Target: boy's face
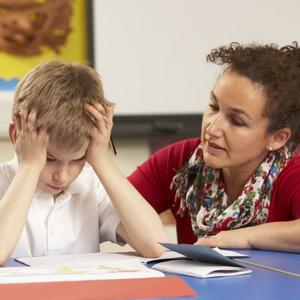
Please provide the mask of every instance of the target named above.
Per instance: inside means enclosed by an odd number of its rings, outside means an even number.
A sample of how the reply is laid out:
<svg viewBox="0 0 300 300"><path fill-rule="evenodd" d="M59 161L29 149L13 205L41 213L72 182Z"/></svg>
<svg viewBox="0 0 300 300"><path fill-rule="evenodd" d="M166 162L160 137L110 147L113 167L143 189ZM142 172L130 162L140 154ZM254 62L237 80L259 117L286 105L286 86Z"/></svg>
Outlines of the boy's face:
<svg viewBox="0 0 300 300"><path fill-rule="evenodd" d="M40 175L38 185L39 190L51 194L55 197L65 190L77 177L80 173L86 161L85 157L88 146L88 141L78 150L68 150L60 149L50 142L47 148L47 161L45 166Z"/></svg>

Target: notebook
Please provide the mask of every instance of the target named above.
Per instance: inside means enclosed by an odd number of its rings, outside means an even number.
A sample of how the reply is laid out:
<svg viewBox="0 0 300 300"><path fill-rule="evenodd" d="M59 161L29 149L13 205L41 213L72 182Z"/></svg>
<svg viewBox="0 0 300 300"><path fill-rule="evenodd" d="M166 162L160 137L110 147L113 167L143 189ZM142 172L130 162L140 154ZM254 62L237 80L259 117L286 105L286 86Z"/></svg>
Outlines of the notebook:
<svg viewBox="0 0 300 300"><path fill-rule="evenodd" d="M218 277L242 275L251 273L251 271L233 259L227 256L225 256L208 247L199 245L181 244L162 243L163 246L171 250L184 255L184 258L179 258L172 260L165 261L154 264L152 268L157 270L184 275L202 278Z"/></svg>

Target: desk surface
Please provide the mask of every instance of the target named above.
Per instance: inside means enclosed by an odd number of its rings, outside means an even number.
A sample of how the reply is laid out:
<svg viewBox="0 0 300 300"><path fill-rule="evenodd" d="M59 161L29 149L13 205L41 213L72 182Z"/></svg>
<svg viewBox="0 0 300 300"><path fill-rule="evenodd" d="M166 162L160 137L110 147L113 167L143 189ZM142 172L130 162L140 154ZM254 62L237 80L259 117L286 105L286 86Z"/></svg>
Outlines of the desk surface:
<svg viewBox="0 0 300 300"><path fill-rule="evenodd" d="M270 267L271 267L298 274L300 275L300 254L294 253L289 253L272 251L254 250L236 250L237 252L242 253L250 256L246 258L241 258L243 260Z"/></svg>
<svg viewBox="0 0 300 300"><path fill-rule="evenodd" d="M186 299L196 299L215 300L219 299L242 300L281 300L285 299L294 300L299 300L300 288L300 278L290 277L279 273L251 267L252 273L248 275L244 275L232 277L215 278L205 279L199 279L185 276L181 276L198 294L197 298L180 298L180 300Z"/></svg>
<svg viewBox="0 0 300 300"><path fill-rule="evenodd" d="M183 300L203 299L208 300L225 299L236 300L251 300L255 299L272 300L280 300L284 299L295 300L300 298L300 279L279 273L254 267L246 266L252 270L251 274L246 275L217 278L201 279L185 276L179 276L184 280L197 292L198 296L195 298L177 298ZM270 251L250 250L238 251L249 255L249 261L267 266L283 269L287 271L298 273L300 272L300 255L298 254L276 252ZM10 267L23 265L11 259L5 265Z"/></svg>
<svg viewBox="0 0 300 300"><path fill-rule="evenodd" d="M196 291L198 295L197 299L214 300L218 299L243 300L257 300L261 299L266 300L279 300L286 299L293 300L300 299L300 278L290 276L272 271L267 270L250 266L245 264L246 267L252 270L251 274L246 275L217 278L201 279L185 276L179 276L183 279ZM237 250L235 251L249 255L249 258L243 258L243 260L266 266L300 274L300 254L257 250ZM193 298L179 298L182 299L195 299Z"/></svg>

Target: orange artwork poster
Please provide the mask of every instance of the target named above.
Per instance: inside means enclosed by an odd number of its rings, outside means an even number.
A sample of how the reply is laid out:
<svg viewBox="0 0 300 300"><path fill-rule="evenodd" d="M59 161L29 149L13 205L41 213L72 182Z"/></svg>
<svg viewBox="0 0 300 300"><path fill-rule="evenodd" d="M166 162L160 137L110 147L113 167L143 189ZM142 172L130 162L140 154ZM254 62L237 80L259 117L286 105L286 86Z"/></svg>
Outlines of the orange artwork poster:
<svg viewBox="0 0 300 300"><path fill-rule="evenodd" d="M57 59L67 61L71 61L88 62L88 42L87 38L88 34L87 23L87 0L0 0L0 91L6 91L13 90L20 79L34 66L44 61L52 59Z"/></svg>

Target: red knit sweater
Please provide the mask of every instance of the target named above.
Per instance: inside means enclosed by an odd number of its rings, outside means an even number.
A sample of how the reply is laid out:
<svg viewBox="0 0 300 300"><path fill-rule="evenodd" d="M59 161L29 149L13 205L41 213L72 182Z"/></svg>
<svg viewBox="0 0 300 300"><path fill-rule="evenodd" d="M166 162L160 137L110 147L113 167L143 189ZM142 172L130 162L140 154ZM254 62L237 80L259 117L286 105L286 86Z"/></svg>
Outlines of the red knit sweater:
<svg viewBox="0 0 300 300"><path fill-rule="evenodd" d="M174 175L183 165L186 160L194 151L200 142L199 138L194 138L181 141L170 145L162 149L154 154L134 171L128 178L131 182L143 196L155 209L159 213L169 209L173 212L176 222L178 243L194 243L196 238L192 231L190 218L188 212L183 218L177 214L179 206L179 200L174 206L175 190L170 190L170 184ZM300 155L293 157L284 170L280 173L273 186L268 222L281 221L286 221L300 218Z"/></svg>

